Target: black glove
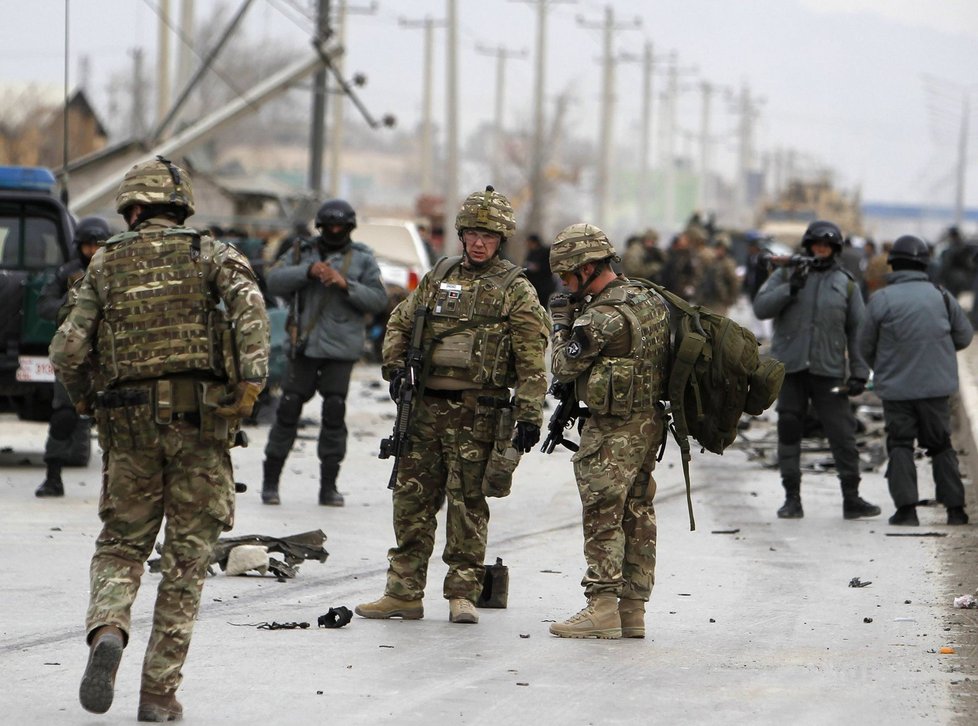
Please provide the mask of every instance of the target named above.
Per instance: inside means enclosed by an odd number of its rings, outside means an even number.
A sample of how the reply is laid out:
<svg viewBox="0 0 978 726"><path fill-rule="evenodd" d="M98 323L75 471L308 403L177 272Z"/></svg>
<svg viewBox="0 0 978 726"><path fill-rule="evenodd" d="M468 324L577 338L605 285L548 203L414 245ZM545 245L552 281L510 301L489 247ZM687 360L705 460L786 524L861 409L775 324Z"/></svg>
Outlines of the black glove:
<svg viewBox="0 0 978 726"><path fill-rule="evenodd" d="M850 396L860 396L865 390L867 381L861 378L851 377L846 381L847 395Z"/></svg>
<svg viewBox="0 0 978 726"><path fill-rule="evenodd" d="M540 427L531 423L522 421L518 421L516 425L516 431L512 441L514 448L521 453L529 453L540 440Z"/></svg>
<svg viewBox="0 0 978 726"><path fill-rule="evenodd" d="M389 391L390 396L393 401L397 401L399 396L402 385L406 377L406 370L402 368L397 368L392 370L390 374Z"/></svg>
<svg viewBox="0 0 978 726"><path fill-rule="evenodd" d="M569 329L572 325L578 313L577 307L569 295L562 293L556 293L550 297L549 304L549 310L553 325L553 330L555 333L563 329Z"/></svg>
<svg viewBox="0 0 978 726"><path fill-rule="evenodd" d="M805 265L797 265L794 268L789 278L790 294L794 296L805 286L808 275L808 267Z"/></svg>

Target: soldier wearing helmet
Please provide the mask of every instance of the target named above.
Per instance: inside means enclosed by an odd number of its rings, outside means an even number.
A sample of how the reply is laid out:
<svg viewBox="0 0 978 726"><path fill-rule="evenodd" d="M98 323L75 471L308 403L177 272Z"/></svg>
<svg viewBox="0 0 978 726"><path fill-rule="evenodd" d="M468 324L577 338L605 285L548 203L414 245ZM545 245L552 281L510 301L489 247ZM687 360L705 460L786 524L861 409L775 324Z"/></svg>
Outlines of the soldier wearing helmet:
<svg viewBox="0 0 978 726"><path fill-rule="evenodd" d="M946 507L947 524L966 525L969 519L965 509L965 494L957 454L951 442L950 399L958 390L957 352L967 347L973 338L973 328L955 297L932 283L926 274L931 254L926 243L917 236L905 235L895 240L888 258L893 271L886 276L886 286L873 293L867 305L865 319L860 329L859 342L862 355L873 369L875 393L882 399L889 461L885 474L896 511L888 520L891 525L919 525L916 506L919 500L915 462L915 445L925 450L931 461L937 500Z"/></svg>
<svg viewBox="0 0 978 726"><path fill-rule="evenodd" d="M862 394L870 371L858 349L857 332L864 315L864 304L859 287L853 278L839 263L837 257L843 246L843 238L839 227L830 221L818 220L809 225L800 242L809 257L793 257L771 274L754 299L753 311L760 320L774 319L771 355L785 364L786 376L778 400L778 460L786 499L776 516L791 519L804 517L800 494L801 476L800 458L805 419L811 402L829 440L843 495L843 515L845 519L877 516L881 509L859 497L860 471L855 437L856 423L847 398L837 392L844 383L849 396Z"/></svg>
<svg viewBox="0 0 978 726"><path fill-rule="evenodd" d="M91 652L79 692L84 709L98 714L107 711L113 700L115 675L130 632L130 613L143 569L165 518L167 522L162 552L162 577L142 672L138 717L142 722L180 719L183 710L176 697L213 545L233 524L234 482L229 453L241 418L248 415L267 377L269 334L263 299L247 259L231 247L182 224L194 211L192 184L186 171L162 156L133 166L122 181L115 202L129 229L108 239L95 253L68 306L67 314L51 342L50 358L78 413L94 413L105 461L100 510L103 526L91 564L91 593L85 628Z"/></svg>
<svg viewBox="0 0 978 726"><path fill-rule="evenodd" d="M45 448L46 477L35 491L36 497L60 497L65 494L61 476L63 467L72 457L73 452L81 451L86 452L90 450L90 419L81 417L75 410L63 385L55 380L52 402L52 411ZM40 316L51 321L56 321L68 298L69 291L83 276L99 244L112 236L106 220L98 216L89 216L80 220L75 228L73 240L78 255L59 268L52 279L45 285L38 299L37 309Z"/></svg>
<svg viewBox="0 0 978 726"><path fill-rule="evenodd" d="M384 596L375 601L358 605L355 612L365 618L421 619L428 564L436 532L436 516L443 502L447 505L445 562L449 565L442 592L449 601L449 620L454 623L478 623L474 605L482 590L489 515L488 497L507 496L520 454L530 451L539 439L546 380L544 356L549 330L545 312L522 270L498 255L499 247L517 228L510 201L490 186L465 198L456 217L456 229L463 244L463 256L442 258L391 315L383 348L383 373L395 401L405 383L408 347L418 324L426 363L420 374L406 452L401 456L393 496L393 517L396 546L388 551L389 566Z"/></svg>
<svg viewBox="0 0 978 726"><path fill-rule="evenodd" d="M551 266L570 292L553 296L550 305L553 329L551 366L554 378L561 386L573 388L573 400L585 403L590 413L582 429L580 448L572 459L583 510L584 549L587 568L583 582L588 604L579 613L549 628L558 637L583 638L645 637L644 612L654 582L656 523L653 501L656 485L652 475L656 454L664 435L662 399L669 356L669 323L665 302L650 289L615 273L610 263L619 259L606 234L592 224L578 223L561 230L551 247Z"/></svg>
<svg viewBox="0 0 978 726"><path fill-rule="evenodd" d="M322 417L317 449L320 466L319 505L342 507L345 499L337 488L338 475L346 450L348 432L345 424L346 402L353 366L363 353L365 342L365 316L375 315L386 307L388 298L378 265L371 248L350 238L357 222L355 209L344 199L332 199L323 203L316 213L315 224L320 234L314 239L295 238L291 250L282 255L265 277L269 293L293 299L291 326L294 335L290 360L282 395L264 453L262 500L266 505L280 504L279 486L282 469L297 436L297 428L303 406L318 392L322 399Z"/></svg>

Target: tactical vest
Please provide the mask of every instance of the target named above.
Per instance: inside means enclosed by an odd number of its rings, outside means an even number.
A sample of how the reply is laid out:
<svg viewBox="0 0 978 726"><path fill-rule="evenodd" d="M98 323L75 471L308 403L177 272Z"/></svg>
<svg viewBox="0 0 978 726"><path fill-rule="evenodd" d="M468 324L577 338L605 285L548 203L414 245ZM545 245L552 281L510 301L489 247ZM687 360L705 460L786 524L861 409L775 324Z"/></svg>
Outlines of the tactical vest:
<svg viewBox="0 0 978 726"><path fill-rule="evenodd" d="M424 348L431 351L428 375L446 377L486 387L513 387L516 382L516 371L510 360L512 347L507 315L503 314L507 288L524 270L501 258L492 267L502 267L501 272L475 277L459 274L460 256L440 259L430 274L431 293L428 301L429 321L425 335Z"/></svg>
<svg viewBox="0 0 978 726"><path fill-rule="evenodd" d="M97 352L108 384L192 372L224 378L225 374L220 345L227 323L209 284L214 251L211 239L187 228L177 227L160 230L129 232L118 235L106 243L99 269L94 270L95 282L104 304L98 335Z"/></svg>
<svg viewBox="0 0 978 726"><path fill-rule="evenodd" d="M579 397L592 412L624 416L637 412L653 410L664 395L664 384L669 358L669 328L666 308L651 291L632 285L616 285L601 294L592 307L611 307L621 313L628 325L629 337L609 342L602 355L595 361L578 389Z"/></svg>

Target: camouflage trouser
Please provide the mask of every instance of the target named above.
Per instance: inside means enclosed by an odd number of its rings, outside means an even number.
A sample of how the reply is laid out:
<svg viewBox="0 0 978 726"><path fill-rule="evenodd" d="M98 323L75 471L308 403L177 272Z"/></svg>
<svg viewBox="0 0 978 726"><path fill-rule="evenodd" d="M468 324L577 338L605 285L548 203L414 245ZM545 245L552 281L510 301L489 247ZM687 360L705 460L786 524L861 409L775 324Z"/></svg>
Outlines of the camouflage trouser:
<svg viewBox="0 0 978 726"><path fill-rule="evenodd" d="M580 449L572 458L583 509L584 550L588 568L582 582L587 596L610 593L625 598L648 600L654 583L657 529L653 501L656 485L651 473L655 465L655 457L664 432L661 412L637 414L627 418L604 415L589 416L582 432Z"/></svg>
<svg viewBox="0 0 978 726"><path fill-rule="evenodd" d="M436 514L447 498L446 541L443 558L448 567L443 593L445 598L463 598L475 601L481 592L490 512L481 485L494 435L497 410L476 406L474 391L461 402L425 397L420 399L412 419L408 453L401 458L393 498L393 523L397 546L389 550L386 593L402 599L423 598L429 560L433 549L436 527Z"/></svg>
<svg viewBox="0 0 978 726"><path fill-rule="evenodd" d="M152 629L143 664L141 690L165 695L176 690L182 680L181 669L186 657L211 552L222 530L229 529L233 518L234 491L231 463L226 446L219 442L201 442L198 427L179 421L167 426L159 425L156 445L125 449L110 445L103 459L103 484L98 514L104 523L91 564L91 597L86 619L88 637L101 625L115 625L129 635L131 606L137 594L145 561L150 555L165 515L166 523L161 563L162 579L158 588Z"/></svg>

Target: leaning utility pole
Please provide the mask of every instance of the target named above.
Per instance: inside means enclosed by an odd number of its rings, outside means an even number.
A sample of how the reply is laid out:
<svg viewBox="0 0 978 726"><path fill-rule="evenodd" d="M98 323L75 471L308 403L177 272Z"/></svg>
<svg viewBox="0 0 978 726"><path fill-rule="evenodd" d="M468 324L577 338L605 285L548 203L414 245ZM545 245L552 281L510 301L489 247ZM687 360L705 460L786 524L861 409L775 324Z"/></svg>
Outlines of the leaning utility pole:
<svg viewBox="0 0 978 726"><path fill-rule="evenodd" d="M443 225L446 230L453 223L458 207L458 84L457 73L458 69L457 48L457 0L447 0L446 15L447 31L446 42L446 177L443 210ZM459 251L460 240L447 233L444 238L444 250L446 254L454 254Z"/></svg>
<svg viewBox="0 0 978 726"><path fill-rule="evenodd" d="M421 194L425 196L430 196L434 193L432 99L434 28L446 26L444 20L435 20L426 16L423 20L408 20L403 18L399 18L399 24L404 27L413 28L420 28L424 29L423 50L423 78L422 101L420 158Z"/></svg>
<svg viewBox="0 0 978 726"><path fill-rule="evenodd" d="M505 88L505 69L506 61L511 58L526 58L525 48L517 51L498 46L494 48L487 48L477 44L476 52L496 58L496 73L494 139L490 162L490 178L492 184L498 185L500 181L504 157L504 110Z"/></svg>
<svg viewBox="0 0 978 726"><path fill-rule="evenodd" d="M328 69L320 68L315 74L313 82L312 117L310 143L310 158L308 182L313 201L317 204L322 201L323 159ZM330 0L318 0L316 38L318 42L323 43L328 39L331 33L329 21Z"/></svg>
<svg viewBox="0 0 978 726"><path fill-rule="evenodd" d="M613 128L615 99L614 74L616 60L613 53L613 32L617 30L640 27L641 21L637 18L629 23L615 25L612 6L608 5L605 10L603 23L590 23L580 17L576 20L581 27L602 29L603 41L602 72L602 97L599 142L599 154L595 190L595 218L598 225L609 229L608 206L612 183L611 176L613 149Z"/></svg>

